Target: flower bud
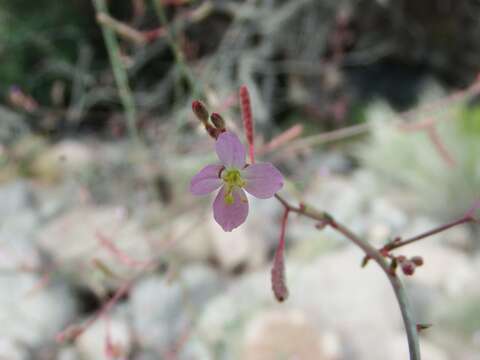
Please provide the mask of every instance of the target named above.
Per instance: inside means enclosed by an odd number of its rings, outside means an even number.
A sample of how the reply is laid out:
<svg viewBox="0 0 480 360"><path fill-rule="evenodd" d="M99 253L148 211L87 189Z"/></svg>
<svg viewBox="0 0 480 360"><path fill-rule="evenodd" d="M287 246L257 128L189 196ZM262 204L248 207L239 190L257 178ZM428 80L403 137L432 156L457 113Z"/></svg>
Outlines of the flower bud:
<svg viewBox="0 0 480 360"><path fill-rule="evenodd" d="M219 130L212 126L211 124L207 123L205 125L205 129L211 138L212 137L213 139L217 139L219 134Z"/></svg>
<svg viewBox="0 0 480 360"><path fill-rule="evenodd" d="M415 270L415 265L412 261L408 260L401 262L401 267L404 274L409 276L414 274Z"/></svg>
<svg viewBox="0 0 480 360"><path fill-rule="evenodd" d="M217 129L221 130L225 129L225 122L222 116L218 113L215 112L210 115L210 119Z"/></svg>
<svg viewBox="0 0 480 360"><path fill-rule="evenodd" d="M196 100L192 102L192 109L196 117L205 125L208 123L209 114L208 111L205 106L201 101Z"/></svg>
<svg viewBox="0 0 480 360"><path fill-rule="evenodd" d="M422 266L424 262L422 257L420 256L415 256L410 259L416 266Z"/></svg>

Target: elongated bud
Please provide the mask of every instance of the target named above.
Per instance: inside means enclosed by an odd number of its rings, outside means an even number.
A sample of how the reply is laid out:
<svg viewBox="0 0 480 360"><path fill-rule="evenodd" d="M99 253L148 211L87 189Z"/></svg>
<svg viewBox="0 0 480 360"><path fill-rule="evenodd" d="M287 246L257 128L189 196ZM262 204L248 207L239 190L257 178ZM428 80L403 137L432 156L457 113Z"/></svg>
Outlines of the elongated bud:
<svg viewBox="0 0 480 360"><path fill-rule="evenodd" d="M220 130L225 130L225 122L222 116L218 113L215 112L210 115L210 119L216 128Z"/></svg>
<svg viewBox="0 0 480 360"><path fill-rule="evenodd" d="M285 234L286 226L288 218L289 210L285 209L281 225L281 230L279 242L274 256L273 262L273 266L271 271L271 275L272 289L276 299L280 302L285 301L288 297L289 294L286 282L285 271L285 260L284 256L285 248Z"/></svg>
<svg viewBox="0 0 480 360"><path fill-rule="evenodd" d="M249 155L252 165L255 161L254 156L255 151L254 144L254 134L253 119L250 98L249 92L247 87L244 85L240 87L239 96L240 94L240 102L244 128L247 140L249 147Z"/></svg>
<svg viewBox="0 0 480 360"><path fill-rule="evenodd" d="M208 111L205 106L201 101L196 100L192 102L192 109L196 117L206 126L208 123L209 115Z"/></svg>
<svg viewBox="0 0 480 360"><path fill-rule="evenodd" d="M288 289L286 284L285 271L285 267L284 250L282 249L276 252L274 257L273 266L271 271L272 289L274 294L277 301L282 302L287 299L289 294Z"/></svg>
<svg viewBox="0 0 480 360"><path fill-rule="evenodd" d="M216 128L210 124L208 123L206 123L205 126L205 130L207 131L208 135L214 139L217 139L219 135L220 131Z"/></svg>

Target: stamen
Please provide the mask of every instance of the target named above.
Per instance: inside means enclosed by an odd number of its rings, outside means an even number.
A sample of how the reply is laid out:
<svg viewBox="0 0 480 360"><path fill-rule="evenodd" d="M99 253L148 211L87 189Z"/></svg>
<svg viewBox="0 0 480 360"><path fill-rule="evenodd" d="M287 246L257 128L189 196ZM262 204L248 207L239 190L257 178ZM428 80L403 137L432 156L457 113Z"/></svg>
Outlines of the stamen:
<svg viewBox="0 0 480 360"><path fill-rule="evenodd" d="M228 169L221 173L221 177L225 184L225 192L224 199L225 203L229 205L234 204L235 200L233 192L236 188L241 188L245 186L246 182L242 179L240 171L237 169ZM247 198L243 197L239 199L242 202L247 202Z"/></svg>

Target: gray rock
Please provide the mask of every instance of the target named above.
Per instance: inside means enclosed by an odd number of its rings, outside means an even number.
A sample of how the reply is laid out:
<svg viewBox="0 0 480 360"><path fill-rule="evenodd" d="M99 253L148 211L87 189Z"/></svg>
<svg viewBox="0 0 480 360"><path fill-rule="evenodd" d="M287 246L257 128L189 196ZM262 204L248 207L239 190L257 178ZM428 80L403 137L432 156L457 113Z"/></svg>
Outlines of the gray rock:
<svg viewBox="0 0 480 360"><path fill-rule="evenodd" d="M275 223L273 219L269 219L264 212L259 215L261 208L256 206L258 204L254 199L250 198L250 215L247 219L246 223L231 232L226 232L211 218L208 225L214 256L218 260L221 267L227 270L234 269L237 265L242 265L248 268L255 268L265 263L268 243L261 235L261 228L259 222L263 225L275 227Z"/></svg>
<svg viewBox="0 0 480 360"><path fill-rule="evenodd" d="M306 360L312 360L333 359L324 348L323 340L320 334L310 322L307 316L304 312L297 310L281 310L279 309L259 314L246 325L245 336L241 358L248 360L273 360L281 358L296 358Z"/></svg>
<svg viewBox="0 0 480 360"><path fill-rule="evenodd" d="M115 358L128 358L133 346L133 342L132 335L125 317L113 315L108 317L108 319L104 318L99 319L82 334L75 343L76 350L82 360L86 360L107 359L107 336L110 338L111 344L117 357L113 356Z"/></svg>
<svg viewBox="0 0 480 360"><path fill-rule="evenodd" d="M14 181L1 186L0 187L0 221L3 222L5 218L12 216L16 216L20 213L31 208L33 203L33 194L31 189L28 183L23 181Z"/></svg>
<svg viewBox="0 0 480 360"><path fill-rule="evenodd" d="M157 353L162 353L171 349L182 337L189 333L196 320L196 314L201 311L205 303L222 288L222 282L215 273L206 267L198 266L192 266L185 269L174 282L170 283L164 278L152 276L141 281L133 288L131 296L131 307L135 336L143 346L154 349Z"/></svg>
<svg viewBox="0 0 480 360"><path fill-rule="evenodd" d="M383 347L389 349L389 352L386 358L390 360L403 360L409 358L409 354L408 349L405 345L406 340L404 334L397 334L395 337L389 338ZM450 359L447 354L446 351L439 348L426 339L421 338L420 343L421 358L424 360L446 360ZM362 359L367 359L371 356L372 352L376 352L376 348L372 348L370 352L363 354Z"/></svg>
<svg viewBox="0 0 480 360"><path fill-rule="evenodd" d="M414 276L407 281L421 285L430 289L440 291L444 297L453 298L461 298L470 295L480 295L480 291L478 287L478 273L475 269L474 262L463 253L454 248L434 243L438 240L433 238L416 243L410 245L398 251L408 257L418 255L422 256L425 264L417 269Z"/></svg>
<svg viewBox="0 0 480 360"><path fill-rule="evenodd" d="M209 261L214 258L224 270L231 270L238 266L249 268L254 268L264 264L269 247L278 238L279 230L277 215L281 209L274 199L260 201L249 197L250 213L246 223L231 232L226 232L213 220L212 208L206 208L203 222L199 222L195 225L195 219L190 216L181 216L171 222L167 228L156 232L154 237L158 239L165 239L167 236L172 239L179 239L173 246L173 253L180 259L187 262Z"/></svg>
<svg viewBox="0 0 480 360"><path fill-rule="evenodd" d="M64 348L59 349L58 353L57 354L57 360L81 360L77 352L73 346L69 346Z"/></svg>
<svg viewBox="0 0 480 360"><path fill-rule="evenodd" d="M321 339L327 337L321 344L326 356L341 356L347 359L385 360L390 352L385 340L394 337L403 326L400 313L391 287L383 273L373 263L362 270L359 265L363 255L360 251L349 247L321 257L307 265L296 265L287 261L287 281L290 291L290 298L283 304L276 303L271 292L269 269L248 275L231 286L228 291L210 301L201 315L196 332L204 334L203 338L210 349L227 349L217 354L217 358L232 359L231 354L239 354L245 347L249 324L253 324L267 312L276 311L287 313L294 310L300 312ZM378 348L377 354L373 357L366 356L372 347ZM281 348L285 345L284 340L274 346ZM335 341L327 341L329 337Z"/></svg>
<svg viewBox="0 0 480 360"><path fill-rule="evenodd" d="M0 340L0 360L28 360L29 358L28 351L20 345L20 343L11 338L3 337Z"/></svg>
<svg viewBox="0 0 480 360"><path fill-rule="evenodd" d="M332 176L319 177L317 181L312 181L312 186L308 189L304 195L310 204L328 212L334 215L339 221L348 222L357 217L365 208L367 204L365 197L361 189L355 186L352 182L341 176L331 175Z"/></svg>
<svg viewBox="0 0 480 360"><path fill-rule="evenodd" d="M374 263L361 270L359 264L364 255L360 251L351 247L324 256L308 266L294 280L290 280L291 286L291 302L305 311L312 322L323 329L328 330L341 335L342 343L345 354L352 354L353 359L364 359L359 354L364 354L372 347L381 347L382 341L392 335L396 329L402 326L401 316L391 287L381 270ZM388 349L384 349L384 356L371 357L367 359L383 359L388 358Z"/></svg>
<svg viewBox="0 0 480 360"><path fill-rule="evenodd" d="M19 113L15 112L4 106L0 106L0 117L2 120L0 126L0 143L6 143L12 141L17 135L22 133L27 134L29 130L26 122L23 117Z"/></svg>
<svg viewBox="0 0 480 360"><path fill-rule="evenodd" d="M55 336L73 317L76 307L74 298L66 287L54 282L39 288L42 279L34 274L24 273L2 274L0 276L0 294L9 294L0 297L0 338L5 338L31 346L37 346L46 341L51 341Z"/></svg>
<svg viewBox="0 0 480 360"><path fill-rule="evenodd" d="M9 270L15 270L20 268L37 269L41 266L41 259L38 250L34 241L35 233L38 228L40 221L36 211L30 208L28 201L21 205L17 203L15 207L17 207L17 211L11 214L4 214L3 218L0 215L0 269ZM0 202L9 201L9 199L0 199Z"/></svg>
<svg viewBox="0 0 480 360"><path fill-rule="evenodd" d="M39 232L38 241L40 246L50 255L61 271L69 276L76 282L100 292L104 292L108 289L117 287L127 279L134 277L139 273L140 269L125 262L107 246L102 245L99 240L103 237L107 239L119 250L133 260L140 261L147 261L151 258L152 254L144 232L139 223L131 218L127 218L121 207L100 207L86 206L67 212L50 223ZM93 266L94 261L98 261L115 275L111 276Z"/></svg>
<svg viewBox="0 0 480 360"><path fill-rule="evenodd" d="M200 221L189 215L183 215L171 220L169 224L156 229L150 234L152 239L158 239L158 244L154 244L157 248L161 248L167 246L172 243L170 250L175 257L184 262L207 262L213 255L213 249L208 227L204 226L205 220ZM168 242L164 241L168 238Z"/></svg>

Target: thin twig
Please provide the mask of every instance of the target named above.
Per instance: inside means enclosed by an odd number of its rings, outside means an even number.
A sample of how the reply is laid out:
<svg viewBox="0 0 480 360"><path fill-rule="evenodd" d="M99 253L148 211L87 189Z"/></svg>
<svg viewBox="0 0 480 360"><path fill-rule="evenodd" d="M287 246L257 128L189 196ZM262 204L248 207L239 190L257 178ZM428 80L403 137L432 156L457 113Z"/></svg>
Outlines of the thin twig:
<svg viewBox="0 0 480 360"><path fill-rule="evenodd" d="M185 61L184 55L180 47L176 44L174 30L168 22L167 17L164 10L164 4L160 1L156 0L152 0L157 16L159 19L161 27L166 30L165 35L167 42L173 54L176 63L179 69L181 75L188 83L194 96L194 97L198 97L197 89L198 87L197 83L195 82L191 73Z"/></svg>
<svg viewBox="0 0 480 360"><path fill-rule="evenodd" d="M136 124L136 120L137 116L134 99L128 81L127 73L121 59L121 55L118 42L113 30L99 21L109 56L116 84L118 88L119 94L125 113L127 121L127 128L131 139L135 144L140 145L141 143ZM104 0L92 0L98 15L102 14L107 14L107 8Z"/></svg>
<svg viewBox="0 0 480 360"><path fill-rule="evenodd" d="M430 117L425 120L413 122L409 122L412 118L420 116L422 113L429 112L450 106L457 102L480 93L480 76L468 87L449 96L441 98L435 101L429 103L425 106L412 110L404 112L398 114L398 119L394 120L393 124L403 131L414 131L423 130L427 127L433 126L440 122L440 119L433 119ZM371 123L363 123L355 125L298 139L281 148L281 151L297 151L302 149L342 140L356 136L368 134L372 129Z"/></svg>
<svg viewBox="0 0 480 360"><path fill-rule="evenodd" d="M107 14L103 12L99 12L97 15L97 21L101 24L106 26L110 28L116 32L121 36L129 40L130 40L139 45L144 45L148 42L142 32L135 29L131 27L126 24L115 19Z"/></svg>
<svg viewBox="0 0 480 360"><path fill-rule="evenodd" d="M293 140L299 137L303 131L303 125L297 124L291 127L272 139L266 144L265 144L260 148L256 151L257 155L261 156L274 150L284 145L289 143Z"/></svg>
<svg viewBox="0 0 480 360"><path fill-rule="evenodd" d="M474 222L476 221L474 217L465 215L461 218L446 224L442 225L430 230L407 239L403 240L400 237L391 242L385 245L381 250L382 251L388 252L395 249L402 247L431 236L449 229L456 226L467 223Z"/></svg>
<svg viewBox="0 0 480 360"><path fill-rule="evenodd" d="M335 130L318 134L312 135L307 137L301 138L289 144L282 149L282 151L297 151L297 150L310 147L341 140L355 136L366 134L370 131L371 127L370 123L365 123L342 128Z"/></svg>
<svg viewBox="0 0 480 360"><path fill-rule="evenodd" d="M133 284L134 280L131 280L124 283L115 293L102 307L97 313L84 323L80 325L74 325L70 326L58 334L57 334L56 338L57 342L72 341L79 337L93 324L100 318L109 314L110 311L120 298L127 294Z"/></svg>

